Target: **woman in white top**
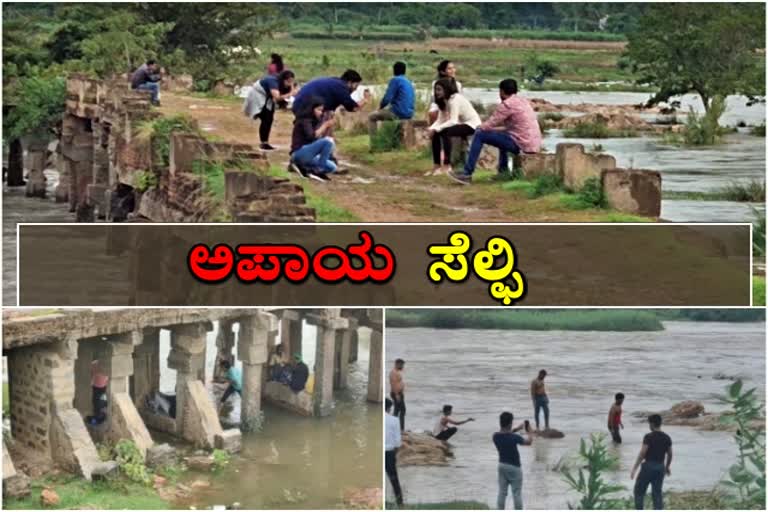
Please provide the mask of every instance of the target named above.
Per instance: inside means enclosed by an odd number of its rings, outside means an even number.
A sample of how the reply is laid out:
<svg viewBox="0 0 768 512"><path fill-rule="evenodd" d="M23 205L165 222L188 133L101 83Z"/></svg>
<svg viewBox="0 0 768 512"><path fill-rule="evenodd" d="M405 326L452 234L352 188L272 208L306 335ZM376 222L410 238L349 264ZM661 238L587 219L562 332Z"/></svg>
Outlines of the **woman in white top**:
<svg viewBox="0 0 768 512"><path fill-rule="evenodd" d="M442 166L445 172L451 172L451 137L460 137L465 138L473 134L482 121L472 105L464 96L457 91L454 80L450 78L443 78L436 82L434 88L435 101L439 109L438 119L429 127L429 135L432 140L433 166L432 175L440 174Z"/></svg>
<svg viewBox="0 0 768 512"><path fill-rule="evenodd" d="M460 94L463 90L462 85L456 78L456 66L451 60L442 60L437 67L437 78L431 84L431 91L434 91L434 87L437 81L442 78L452 78L455 80L456 88ZM434 95L433 93L428 112L428 119L430 124L432 124L436 121L439 112L439 108L435 101Z"/></svg>

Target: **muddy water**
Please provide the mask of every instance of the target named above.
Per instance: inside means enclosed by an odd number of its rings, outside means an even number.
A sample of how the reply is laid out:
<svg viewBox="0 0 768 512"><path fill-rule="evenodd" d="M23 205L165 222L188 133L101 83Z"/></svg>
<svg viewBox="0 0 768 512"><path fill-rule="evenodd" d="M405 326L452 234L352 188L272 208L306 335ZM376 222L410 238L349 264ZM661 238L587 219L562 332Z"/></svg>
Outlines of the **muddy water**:
<svg viewBox="0 0 768 512"><path fill-rule="evenodd" d="M362 333L359 348L359 360L350 366L349 386L347 390L335 392L336 408L332 416L324 418L306 418L265 404L263 431L243 436L243 450L220 475L191 474L189 483L199 479L210 480L212 487L194 492L191 498L181 500L173 505L180 508L205 508L239 502L243 509L320 509L343 508L342 496L347 489L380 487L382 480L382 418L381 405L366 402L368 363L368 336ZM316 329L305 323L303 330L303 351L308 367L313 368ZM210 380L215 362L215 331L208 336L206 377ZM172 392L175 375L163 362L160 385L163 391ZM170 343L167 332L161 332L161 361L166 361ZM239 410L239 401L236 397L233 403L235 412ZM237 412L230 419L237 419Z"/></svg>
<svg viewBox="0 0 768 512"><path fill-rule="evenodd" d="M625 392L624 444L610 449L621 459L620 469L610 473L607 478L631 488L629 473L648 425L630 414L634 411L660 410L686 399L701 400L709 411L723 409L712 396L721 392L728 381L714 379L715 375L742 376L765 397L765 323L739 324L669 322L663 332L612 333L608 332L552 332L409 329L387 329L386 366L399 356L406 360L407 430L431 430L443 404L452 403L456 418L474 417L476 422L463 425L451 441L455 448L455 460L447 467L402 467L399 475L409 502L429 502L453 500L478 500L495 508L497 453L491 441L501 410L511 410L518 420L533 418L528 389L529 382L541 368L547 368L552 427L565 431L564 440L536 440L533 447L521 447L525 508L564 509L572 497L553 466L578 450L579 438L603 431L613 394ZM698 431L689 427L665 427L676 447L671 477L664 484L670 490L711 490L735 459L735 446L730 433Z"/></svg>

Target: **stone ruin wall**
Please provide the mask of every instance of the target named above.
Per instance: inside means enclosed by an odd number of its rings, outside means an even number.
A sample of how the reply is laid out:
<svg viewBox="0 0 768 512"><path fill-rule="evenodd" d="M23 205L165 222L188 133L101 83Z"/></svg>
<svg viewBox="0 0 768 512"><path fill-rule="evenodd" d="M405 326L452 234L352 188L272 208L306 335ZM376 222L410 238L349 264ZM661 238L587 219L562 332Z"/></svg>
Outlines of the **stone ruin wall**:
<svg viewBox="0 0 768 512"><path fill-rule="evenodd" d="M302 187L286 179L268 176L269 163L265 154L249 145L211 142L198 135L175 133L171 135L169 165L158 158L157 141L140 133L141 124L160 118L161 114L150 107L149 96L146 92L130 90L124 81L101 81L74 74L67 80L67 98L56 162L60 180L56 193L57 200L68 202L78 221L143 219L156 222L187 222L220 220L222 216L236 222L315 222L315 211L307 205ZM224 163L226 188L223 204L217 204L204 190L204 179L193 171L193 163L201 158ZM42 173L45 153L42 149L29 157L31 178L27 188L45 189ZM142 190L148 177L153 175L158 185ZM253 170L241 170L243 162Z"/></svg>

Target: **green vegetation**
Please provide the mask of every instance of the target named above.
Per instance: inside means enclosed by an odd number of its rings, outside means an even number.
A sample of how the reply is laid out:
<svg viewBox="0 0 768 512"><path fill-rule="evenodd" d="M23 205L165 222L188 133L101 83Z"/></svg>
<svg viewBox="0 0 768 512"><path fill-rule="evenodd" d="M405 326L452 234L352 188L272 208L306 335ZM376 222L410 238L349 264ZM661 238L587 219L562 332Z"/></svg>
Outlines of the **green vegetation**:
<svg viewBox="0 0 768 512"><path fill-rule="evenodd" d="M166 167L170 164L170 137L173 132L182 133L188 133L201 134L195 121L187 116L181 115L167 116L160 117L152 121L144 123L138 127L138 136L144 140L151 141L153 147L155 152L155 158Z"/></svg>
<svg viewBox="0 0 768 512"><path fill-rule="evenodd" d="M766 306L766 280L765 276L753 276L753 288L752 292L753 296L753 306Z"/></svg>
<svg viewBox="0 0 768 512"><path fill-rule="evenodd" d="M225 193L225 166L223 162L211 160L195 160L192 164L192 170L194 174L201 176L203 183L203 191L211 198L219 202L223 202Z"/></svg>
<svg viewBox="0 0 768 512"><path fill-rule="evenodd" d="M618 457L608 452L604 434L591 434L590 443L589 447L584 439L580 439L579 460L579 469L575 474L567 467L562 469L563 478L572 490L579 494L580 498L577 504L568 503L569 509L591 510L608 509L616 509L618 499L615 494L624 490L625 486L612 484L604 480L605 472L616 468L619 462Z"/></svg>
<svg viewBox="0 0 768 512"><path fill-rule="evenodd" d="M749 132L751 135L761 137L765 137L766 135L766 125L764 122L763 124L755 126L750 127Z"/></svg>
<svg viewBox="0 0 768 512"><path fill-rule="evenodd" d="M495 310L412 310L390 309L387 313L387 325L391 327L428 327L444 329L555 330L592 331L653 331L664 330L661 323L653 311L623 310L547 310L503 311Z"/></svg>
<svg viewBox="0 0 768 512"><path fill-rule="evenodd" d="M570 208L575 209L606 208L607 204L603 191L601 182L599 178L594 176L585 180L581 188L574 194L564 194L561 198L561 202Z"/></svg>
<svg viewBox="0 0 768 512"><path fill-rule="evenodd" d="M752 235L752 252L754 256L763 258L764 259L766 255L766 212L762 212L755 208L752 208L753 219L752 226L753 224Z"/></svg>
<svg viewBox="0 0 768 512"><path fill-rule="evenodd" d="M400 149L401 145L401 132L400 123L396 121L384 121L379 124L378 129L373 137L370 138L370 148L371 152L385 152Z"/></svg>
<svg viewBox="0 0 768 512"><path fill-rule="evenodd" d="M45 134L52 131L61 121L66 94L66 84L64 79L56 77L50 78L37 75L20 78L16 83L12 91L6 90L5 94L11 94L4 99L5 104L13 104L13 108L3 117L3 137L5 141L31 134Z"/></svg>
<svg viewBox="0 0 768 512"><path fill-rule="evenodd" d="M764 180L754 178L746 182L733 182L724 187L721 192L726 199L731 201L764 203L766 199L766 184Z"/></svg>
<svg viewBox="0 0 768 512"><path fill-rule="evenodd" d="M122 473L132 482L148 485L151 483L152 479L149 471L145 464L144 456L133 441L125 439L121 439L114 447L113 452L115 459L119 466Z"/></svg>
<svg viewBox="0 0 768 512"><path fill-rule="evenodd" d="M212 453L213 458L214 462L214 466L213 470L218 472L222 470L227 467L230 463L232 459L231 454L225 450L218 449L214 449Z"/></svg>
<svg viewBox="0 0 768 512"><path fill-rule="evenodd" d="M638 137L637 130L618 130L609 128L605 122L585 122L577 124L575 126L563 129L563 136L567 138L619 138Z"/></svg>
<svg viewBox="0 0 768 512"><path fill-rule="evenodd" d="M31 483L31 495L22 499L12 498L4 500L3 508L7 510L37 510L41 508L39 496L42 490L47 487L53 489L60 497L59 509L105 509L124 510L129 509L162 510L172 508L151 487L140 484L134 483L126 479L121 479L93 482L88 482L77 476L62 475L54 477L36 480Z"/></svg>
<svg viewBox="0 0 768 512"><path fill-rule="evenodd" d="M661 310L654 310L661 320L670 320L728 322L752 322L765 320L765 311L760 309L665 309Z"/></svg>
<svg viewBox="0 0 768 512"><path fill-rule="evenodd" d="M756 387L745 391L742 380L738 380L726 388L726 395L720 398L722 403L730 405L733 411L733 415L724 415L721 420L738 428L734 437L738 448L738 460L730 468L723 485L730 490L729 499L732 508L741 509L764 509L766 500L766 447L764 430L755 427L754 423L764 420L764 407L762 399L758 396Z"/></svg>
<svg viewBox="0 0 768 512"><path fill-rule="evenodd" d="M657 92L649 103L665 102L672 97L691 92L700 95L707 113L711 109L716 97L726 97L731 94L744 94L748 96L761 96L765 94L765 56L755 50L765 47L765 5L741 3L707 3L697 7L695 13L691 13L689 5L682 3L649 3L634 29L629 30L625 63L638 75L637 83L653 85ZM728 66L722 66L721 62L728 62ZM681 24L679 20L689 20Z"/></svg>
<svg viewBox="0 0 768 512"><path fill-rule="evenodd" d="M9 382L3 382L2 395L2 410L3 418L9 414L10 408Z"/></svg>
<svg viewBox="0 0 768 512"><path fill-rule="evenodd" d="M406 503L403 507L398 507L395 503L387 502L385 507L387 510L398 509L423 510L487 510L490 508L486 504L474 501L453 501L451 502L429 503Z"/></svg>
<svg viewBox="0 0 768 512"><path fill-rule="evenodd" d="M140 192L143 192L158 185L158 180L157 176L154 172L150 171L142 171L135 173L134 187Z"/></svg>

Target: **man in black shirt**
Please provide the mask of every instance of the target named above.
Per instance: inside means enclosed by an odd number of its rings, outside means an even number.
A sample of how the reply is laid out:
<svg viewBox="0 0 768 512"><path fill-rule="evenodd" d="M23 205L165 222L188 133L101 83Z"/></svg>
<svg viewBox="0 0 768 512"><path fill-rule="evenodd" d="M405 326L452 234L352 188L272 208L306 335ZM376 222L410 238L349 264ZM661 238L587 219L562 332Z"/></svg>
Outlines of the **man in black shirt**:
<svg viewBox="0 0 768 512"><path fill-rule="evenodd" d="M528 446L532 444L532 439L529 426L527 422L514 429L512 428L513 414L509 412L503 412L500 416L500 431L493 435L493 441L499 454L498 475L498 482L499 486L497 500L497 509L501 510L505 509L508 487L512 488L513 497L515 509L519 510L523 509L522 491L523 477L517 445ZM514 432L524 429L526 433L526 439Z"/></svg>
<svg viewBox="0 0 768 512"><path fill-rule="evenodd" d="M631 473L631 478L635 479L638 467L642 466L634 488L635 505L637 510L643 510L645 495L650 483L654 509L663 510L663 499L662 488L665 475L671 475L670 468L672 460L672 442L670 437L661 430L662 419L660 415L654 413L648 419L651 432L644 437L642 447Z"/></svg>
<svg viewBox="0 0 768 512"><path fill-rule="evenodd" d="M304 363L300 354L297 352L294 356L294 365L291 376L290 387L294 393L298 393L304 390L309 376L309 371L308 366Z"/></svg>

